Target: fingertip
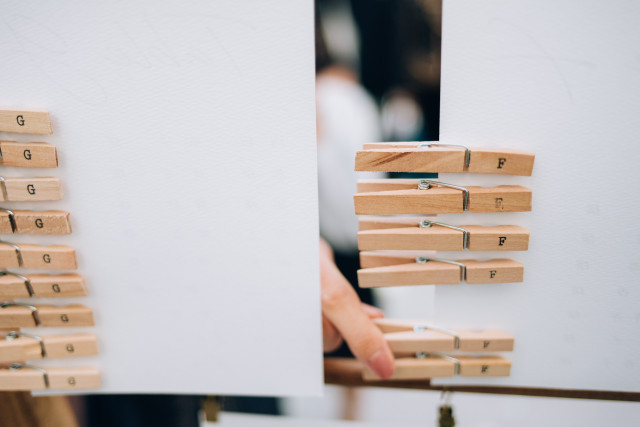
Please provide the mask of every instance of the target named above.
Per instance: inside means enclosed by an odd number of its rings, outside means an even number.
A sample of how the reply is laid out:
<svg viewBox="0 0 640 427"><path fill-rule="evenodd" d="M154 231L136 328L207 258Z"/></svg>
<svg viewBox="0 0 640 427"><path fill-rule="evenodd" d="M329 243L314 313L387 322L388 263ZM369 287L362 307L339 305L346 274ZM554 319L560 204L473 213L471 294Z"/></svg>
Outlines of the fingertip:
<svg viewBox="0 0 640 427"><path fill-rule="evenodd" d="M375 353L367 362L367 364L372 371L382 379L387 379L391 378L394 372L395 368L393 355L391 354L390 350L386 348L382 348Z"/></svg>

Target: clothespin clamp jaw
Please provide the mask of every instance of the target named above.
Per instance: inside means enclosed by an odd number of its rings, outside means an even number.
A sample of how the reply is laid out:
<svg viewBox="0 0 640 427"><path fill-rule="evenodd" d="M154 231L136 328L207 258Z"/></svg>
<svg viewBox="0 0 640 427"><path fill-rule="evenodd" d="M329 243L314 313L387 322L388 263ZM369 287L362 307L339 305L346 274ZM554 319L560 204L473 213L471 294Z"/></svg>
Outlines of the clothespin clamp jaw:
<svg viewBox="0 0 640 427"><path fill-rule="evenodd" d="M356 152L355 171L365 171L439 173L459 173L463 172L531 176L534 163L535 155L521 150L488 148L470 148L464 145L448 144L443 144L436 142L390 142L386 143L364 143L363 150Z"/></svg>
<svg viewBox="0 0 640 427"><path fill-rule="evenodd" d="M10 223L11 227L12 233L16 233L18 228L17 225L14 212L11 210L4 208L0 207L0 211L4 211L4 212L8 213Z"/></svg>
<svg viewBox="0 0 640 427"><path fill-rule="evenodd" d="M463 228L456 226L440 222L425 219L420 222L419 227L422 228L428 228L434 225L445 227L459 231L463 232L463 249L468 249L469 234L467 230Z"/></svg>
<svg viewBox="0 0 640 427"><path fill-rule="evenodd" d="M452 330L445 328L439 327L435 325L425 324L416 324L412 330L417 333L424 332L427 330L433 330L445 333L454 337L454 347L456 350L460 349L460 335L456 332Z"/></svg>
<svg viewBox="0 0 640 427"><path fill-rule="evenodd" d="M433 258L418 256L415 261L420 264L424 264L430 261L433 261L446 263L459 266L461 269L461 281L466 281L466 268L465 264L455 261L446 259L438 258Z"/></svg>
<svg viewBox="0 0 640 427"><path fill-rule="evenodd" d="M469 168L470 164L470 160L471 154L470 150L467 146L461 145L448 144L432 143L424 142L419 144L418 143L417 148L428 148L433 146L448 147L454 147L461 148L465 149L465 155L464 164L465 168Z"/></svg>
<svg viewBox="0 0 640 427"><path fill-rule="evenodd" d="M31 365L18 363L14 363L9 366L9 370L12 371L24 369L30 369L35 370L42 373L44 382L45 389L49 389L50 388L50 384L48 372L44 369Z"/></svg>
<svg viewBox="0 0 640 427"><path fill-rule="evenodd" d="M32 285L30 280L26 277L22 275L13 272L5 271L0 271L0 277L5 276L13 276L18 278L24 281L27 290L31 298L35 297L35 292ZM0 241L0 243L5 243L15 247L18 253L19 264L22 265L22 258L20 249L17 246L7 242Z"/></svg>
<svg viewBox="0 0 640 427"><path fill-rule="evenodd" d="M456 358L444 353L438 352L419 352L415 354L417 359L425 359L431 357L437 357L445 359L450 361L454 363L455 368L454 372L455 376L459 376L461 369L460 361Z"/></svg>
<svg viewBox="0 0 640 427"><path fill-rule="evenodd" d="M21 337L25 337L34 339L38 341L40 345L41 349L41 354L42 358L47 358L47 353L43 338L39 336L30 334L24 332L16 331L10 331L5 338L7 341L11 341Z"/></svg>
<svg viewBox="0 0 640 427"><path fill-rule="evenodd" d="M24 265L24 262L22 253L21 248L17 245L11 242L0 240L0 244L4 244L13 247L16 252L16 254L18 262L18 266L21 267ZM1 211L3 209L1 208L0 208Z"/></svg>
<svg viewBox="0 0 640 427"><path fill-rule="evenodd" d="M467 211L469 203L469 191L464 187L459 186L451 184L444 183L439 181L428 179L421 179L418 184L418 190L428 190L434 187L443 187L455 189L463 191L463 205L462 207L463 211Z"/></svg>
<svg viewBox="0 0 640 427"><path fill-rule="evenodd" d="M9 302L5 302L0 305L0 309L4 309L8 307L22 307L30 309L36 326L41 326L42 324L41 319L38 308L32 305L21 303Z"/></svg>

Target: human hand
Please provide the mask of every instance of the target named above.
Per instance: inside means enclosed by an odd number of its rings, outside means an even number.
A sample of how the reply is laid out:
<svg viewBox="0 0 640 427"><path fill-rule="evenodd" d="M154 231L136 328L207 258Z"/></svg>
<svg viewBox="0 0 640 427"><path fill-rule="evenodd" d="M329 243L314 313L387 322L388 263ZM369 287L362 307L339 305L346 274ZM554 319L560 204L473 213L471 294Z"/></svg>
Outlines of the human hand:
<svg viewBox="0 0 640 427"><path fill-rule="evenodd" d="M330 352L338 348L345 340L355 357L368 366L380 377L384 379L390 378L394 370L394 360L393 355L381 332L371 319L384 317L384 313L375 307L361 303L356 292L340 272L335 264L331 247L321 238L320 245L320 258L323 325L323 344L325 352Z"/></svg>

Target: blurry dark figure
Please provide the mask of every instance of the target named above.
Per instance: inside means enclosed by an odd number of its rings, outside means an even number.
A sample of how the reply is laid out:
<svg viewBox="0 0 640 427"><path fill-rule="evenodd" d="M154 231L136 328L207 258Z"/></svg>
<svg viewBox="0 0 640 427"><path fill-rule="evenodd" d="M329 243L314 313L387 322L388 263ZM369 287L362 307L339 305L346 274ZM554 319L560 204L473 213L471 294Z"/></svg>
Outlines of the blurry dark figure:
<svg viewBox="0 0 640 427"><path fill-rule="evenodd" d="M363 85L381 104L385 137L387 141L416 140L438 140L439 132L441 29L442 0L351 0L353 15L360 33L360 78ZM413 99L421 111L422 129L411 136L406 116L410 109L407 99ZM399 107L401 111L392 112Z"/></svg>
<svg viewBox="0 0 640 427"><path fill-rule="evenodd" d="M160 426L200 427L199 413L203 397L195 396L153 395L93 395L87 397L85 401L85 425L89 427L110 427L114 426L123 427Z"/></svg>

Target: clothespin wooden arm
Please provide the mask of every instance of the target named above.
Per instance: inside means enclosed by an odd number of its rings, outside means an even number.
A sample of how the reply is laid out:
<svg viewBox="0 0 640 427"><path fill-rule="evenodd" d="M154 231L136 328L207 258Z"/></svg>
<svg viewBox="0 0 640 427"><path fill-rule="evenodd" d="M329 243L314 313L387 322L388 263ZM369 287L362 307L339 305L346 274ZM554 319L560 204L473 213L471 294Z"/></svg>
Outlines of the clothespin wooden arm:
<svg viewBox="0 0 640 427"><path fill-rule="evenodd" d="M529 241L529 231L519 226L507 225L490 227L474 225L465 225L455 226L428 219L412 217L365 217L360 219L360 230L358 234L358 246L360 250L426 250L457 251L465 249L480 251L504 251L527 250Z"/></svg>
<svg viewBox="0 0 640 427"><path fill-rule="evenodd" d="M23 178L7 177L0 177L0 201L56 201L62 199L62 191L59 178L49 177Z"/></svg>
<svg viewBox="0 0 640 427"><path fill-rule="evenodd" d="M84 279L81 275L72 273L56 275L46 274L29 274L23 275L16 273L3 271L5 272L0 272L0 300L35 297L41 298L62 297L75 297L87 295L87 290Z"/></svg>
<svg viewBox="0 0 640 427"><path fill-rule="evenodd" d="M460 187L432 180L388 179L364 180L358 181L358 193L354 195L355 214L362 215L426 214L474 212L519 212L531 210L531 189L519 186L478 187L474 186Z"/></svg>
<svg viewBox="0 0 640 427"><path fill-rule="evenodd" d="M390 380L422 380L440 377L452 377L456 375L467 377L502 377L510 375L511 362L503 357L494 355L480 356L458 356L452 357L445 354L428 354L421 358L416 357L400 358L395 359L395 371ZM370 368L365 367L363 374L363 380L381 380Z"/></svg>
<svg viewBox="0 0 640 427"><path fill-rule="evenodd" d="M17 244L0 240L0 268L13 268L22 267L36 269L50 269L73 270L77 269L77 263L75 250L67 246L58 245L44 246L29 244Z"/></svg>
<svg viewBox="0 0 640 427"><path fill-rule="evenodd" d="M0 141L0 165L7 166L35 168L56 168L58 165L57 151L55 146L44 142L37 142L21 143L13 141Z"/></svg>
<svg viewBox="0 0 640 427"><path fill-rule="evenodd" d="M394 363L395 367L393 375L388 380L415 380L445 377L454 377L456 373L456 367L455 363L445 359L436 357L425 359L418 359L414 357L408 358L396 358ZM365 367L362 375L364 380L380 380L380 377L368 367Z"/></svg>
<svg viewBox="0 0 640 427"><path fill-rule="evenodd" d="M394 355L414 355L418 352L427 352L431 351L444 352L452 352L456 350L456 336L435 330L427 330L419 333L413 331L385 333L384 337Z"/></svg>
<svg viewBox="0 0 640 427"><path fill-rule="evenodd" d="M50 327L73 326L78 327L94 325L93 315L90 309L81 305L54 306L48 305L39 305L35 306L27 304L15 303L2 303L0 306L0 328L8 328L17 329L25 327L33 327L37 326Z"/></svg>
<svg viewBox="0 0 640 427"><path fill-rule="evenodd" d="M39 368L31 365L15 364L8 368L0 369L0 391L43 390L47 389L56 390L75 390L94 389L99 388L101 384L100 373L96 368L90 367L58 368Z"/></svg>
<svg viewBox="0 0 640 427"><path fill-rule="evenodd" d="M449 352L456 351L477 352L494 351L498 352L507 351L513 351L514 345L514 337L502 331L490 329L481 331L459 330L452 330L438 326L432 322L421 320L387 319L384 318L373 320L382 331L394 354L406 355L422 352Z"/></svg>
<svg viewBox="0 0 640 427"><path fill-rule="evenodd" d="M61 358L87 356L98 354L97 340L95 336L90 334L78 334L59 336L40 336L28 334L17 331L11 331L4 340L0 340L0 363L17 362L29 360Z"/></svg>
<svg viewBox="0 0 640 427"><path fill-rule="evenodd" d="M495 259L486 261L466 260L453 261L440 259L391 254L387 257L383 254L373 254L361 253L361 259L367 267L357 271L359 286L363 288L394 286L434 285L458 284L463 280L469 284L511 283L522 282L524 271L524 264L508 259ZM377 262L382 262L384 266L370 267Z"/></svg>
<svg viewBox="0 0 640 427"><path fill-rule="evenodd" d="M49 211L33 211L11 210L4 208L0 208L0 234L11 234L15 233L26 234L50 234L63 235L72 233L68 212L51 210Z"/></svg>
<svg viewBox="0 0 640 427"><path fill-rule="evenodd" d="M24 108L0 107L0 131L5 132L36 134L52 134L52 126L50 116L48 112L42 109Z"/></svg>
<svg viewBox="0 0 640 427"><path fill-rule="evenodd" d="M411 172L421 172L458 173L463 172L493 174L501 174L531 176L535 157L534 154L518 150L467 147L460 145L449 145L436 142L411 142L407 143L389 143L365 144L362 151L356 153L355 171Z"/></svg>

